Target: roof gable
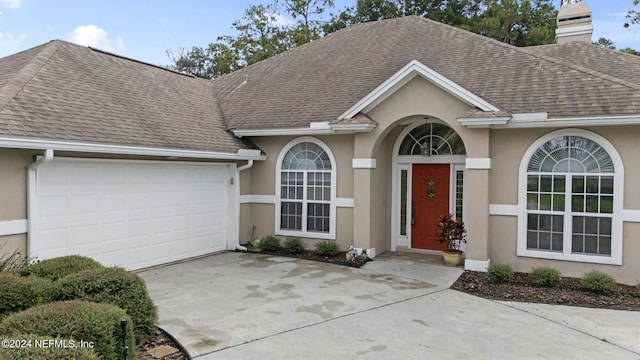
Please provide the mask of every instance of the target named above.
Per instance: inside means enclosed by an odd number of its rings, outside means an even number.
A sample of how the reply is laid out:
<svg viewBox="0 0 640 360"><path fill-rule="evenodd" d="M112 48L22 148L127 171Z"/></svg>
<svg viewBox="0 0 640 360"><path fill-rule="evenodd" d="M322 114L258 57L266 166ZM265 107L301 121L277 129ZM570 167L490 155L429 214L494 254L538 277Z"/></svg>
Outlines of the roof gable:
<svg viewBox="0 0 640 360"><path fill-rule="evenodd" d="M353 117L361 112L366 113L392 95L399 89L417 76L424 78L448 93L471 106L476 107L483 111L500 111L497 107L447 78L417 60L413 60L401 69L390 77L346 111L338 117L339 120Z"/></svg>

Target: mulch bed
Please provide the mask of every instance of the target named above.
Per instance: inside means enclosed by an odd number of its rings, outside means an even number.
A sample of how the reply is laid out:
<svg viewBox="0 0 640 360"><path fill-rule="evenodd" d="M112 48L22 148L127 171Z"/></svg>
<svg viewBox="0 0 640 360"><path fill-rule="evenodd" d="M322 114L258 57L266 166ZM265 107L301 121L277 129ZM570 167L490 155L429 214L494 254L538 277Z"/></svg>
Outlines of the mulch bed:
<svg viewBox="0 0 640 360"><path fill-rule="evenodd" d="M353 260L347 260L347 253L343 251L339 252L336 256L330 257L317 255L313 250L305 250L299 254L290 254L282 249L275 251L269 251L264 249L260 252L255 253L258 254L263 254L286 257L315 261L328 263L350 267L359 268L372 259L366 258L357 258Z"/></svg>
<svg viewBox="0 0 640 360"><path fill-rule="evenodd" d="M157 329L154 335L139 345L137 347L138 352L141 360L188 360L189 358L187 354L183 354L180 350L179 345L174 342L162 329ZM147 353L148 350L150 350L163 345L170 346L180 351L170 355L165 356L159 359Z"/></svg>
<svg viewBox="0 0 640 360"><path fill-rule="evenodd" d="M504 284L495 284L490 281L487 273L479 272L465 271L451 288L460 291L485 298L499 300L575 306L623 310L640 311L640 293L636 286L618 284L617 289L613 293L606 295L600 295L589 292L582 287L578 278L564 278L559 286L551 288L544 288L533 285L527 273L515 273L514 279L510 283Z"/></svg>

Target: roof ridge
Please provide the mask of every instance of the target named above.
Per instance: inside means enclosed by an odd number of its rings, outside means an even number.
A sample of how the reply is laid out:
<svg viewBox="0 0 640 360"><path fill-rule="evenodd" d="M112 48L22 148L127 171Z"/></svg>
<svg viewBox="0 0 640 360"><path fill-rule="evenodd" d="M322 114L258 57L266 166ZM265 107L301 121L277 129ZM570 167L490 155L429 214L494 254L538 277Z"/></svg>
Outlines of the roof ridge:
<svg viewBox="0 0 640 360"><path fill-rule="evenodd" d="M52 40L44 45L26 64L0 89L0 109L4 109L8 104L44 66L58 50L61 46L62 42L61 40Z"/></svg>

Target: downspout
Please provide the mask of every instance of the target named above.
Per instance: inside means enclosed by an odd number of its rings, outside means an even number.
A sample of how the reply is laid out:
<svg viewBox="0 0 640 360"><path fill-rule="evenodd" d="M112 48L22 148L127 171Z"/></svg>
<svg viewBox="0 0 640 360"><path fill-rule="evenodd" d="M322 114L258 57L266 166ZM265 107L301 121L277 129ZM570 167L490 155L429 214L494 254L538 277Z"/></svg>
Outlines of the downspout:
<svg viewBox="0 0 640 360"><path fill-rule="evenodd" d="M30 260L36 260L39 254L33 249L36 248L33 243L35 242L34 235L37 228L36 220L38 215L37 201L38 197L38 182L37 169L51 162L54 157L54 153L53 149L46 149L43 156L27 166L27 172L27 251L27 255Z"/></svg>
<svg viewBox="0 0 640 360"><path fill-rule="evenodd" d="M237 168L238 187L238 193L239 195L240 183L240 172L244 170L250 169L254 164L254 160L250 159L246 164ZM237 244L236 249L236 250L243 251L247 252L247 247ZM240 219L240 206L238 206L237 214L237 218Z"/></svg>

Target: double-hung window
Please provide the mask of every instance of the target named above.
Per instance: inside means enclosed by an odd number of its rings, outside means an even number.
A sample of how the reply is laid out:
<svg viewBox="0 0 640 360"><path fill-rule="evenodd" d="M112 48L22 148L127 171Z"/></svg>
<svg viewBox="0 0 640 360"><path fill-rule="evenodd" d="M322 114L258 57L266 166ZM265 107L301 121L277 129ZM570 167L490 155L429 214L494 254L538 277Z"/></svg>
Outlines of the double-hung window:
<svg viewBox="0 0 640 360"><path fill-rule="evenodd" d="M334 218L335 208L332 203L335 179L332 158L325 145L317 141L300 141L287 148L279 164L278 182L279 204L277 223L278 234L295 235L309 237L330 238L334 233Z"/></svg>
<svg viewBox="0 0 640 360"><path fill-rule="evenodd" d="M557 254L569 260L574 257L576 261L589 261L598 257L603 258L611 257L616 243L614 231L614 192L620 190L615 188L616 169L609 153L595 141L581 136L568 135L555 137L546 142L535 151L529 160L526 172L526 224L525 249L529 256L534 254L540 257L559 258L552 255Z"/></svg>

